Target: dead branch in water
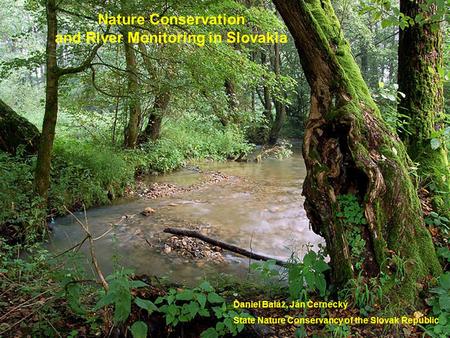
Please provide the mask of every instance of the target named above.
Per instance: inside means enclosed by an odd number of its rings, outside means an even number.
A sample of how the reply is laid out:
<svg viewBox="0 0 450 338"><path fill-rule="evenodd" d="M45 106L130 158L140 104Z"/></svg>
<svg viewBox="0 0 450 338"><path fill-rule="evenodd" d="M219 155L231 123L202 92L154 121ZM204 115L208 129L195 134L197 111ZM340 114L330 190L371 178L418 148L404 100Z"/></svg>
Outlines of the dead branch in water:
<svg viewBox="0 0 450 338"><path fill-rule="evenodd" d="M206 236L197 231L193 230L174 228L168 227L170 228L163 229L165 233L195 238L199 239L207 243L241 255L252 259L265 261L272 260L279 266L286 267L288 263L277 259L254 253L245 249L238 247L234 245L223 242Z"/></svg>

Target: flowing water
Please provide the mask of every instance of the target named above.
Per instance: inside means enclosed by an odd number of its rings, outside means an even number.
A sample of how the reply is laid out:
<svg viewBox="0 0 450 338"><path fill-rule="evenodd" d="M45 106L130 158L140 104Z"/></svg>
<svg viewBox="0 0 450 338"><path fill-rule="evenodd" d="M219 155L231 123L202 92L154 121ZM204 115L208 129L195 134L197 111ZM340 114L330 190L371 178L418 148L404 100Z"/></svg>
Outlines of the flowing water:
<svg viewBox="0 0 450 338"><path fill-rule="evenodd" d="M225 263L206 263L180 256L174 252L168 253L164 251L164 242L170 235L161 232L166 227L187 227L193 224L202 229L206 229L209 236L270 257L286 259L294 252L300 257L305 253L308 243L315 247L324 240L311 231L303 206L303 198L301 194L301 186L306 173L303 161L298 153L291 158L282 160L268 159L258 163L243 163L231 162L198 164L202 171L218 171L230 177L220 182L202 185L197 189L176 194L172 196L149 199L123 200L113 205L88 210L86 214L92 234L98 237L114 225L114 230L95 242L96 255L104 273L110 272L116 262L134 269L136 273L168 277L171 281L191 284L208 275L220 272L243 276L248 272L248 259L224 251ZM53 251L60 252L74 245L84 238L84 232L73 216L66 216L55 220L53 235L50 246ZM167 183L185 187L200 183L205 176L191 167L168 175L147 177L148 182ZM147 218L139 213L147 207L153 208L155 212ZM85 215L79 212L74 215L83 220ZM87 248L83 246L82 252L88 252Z"/></svg>

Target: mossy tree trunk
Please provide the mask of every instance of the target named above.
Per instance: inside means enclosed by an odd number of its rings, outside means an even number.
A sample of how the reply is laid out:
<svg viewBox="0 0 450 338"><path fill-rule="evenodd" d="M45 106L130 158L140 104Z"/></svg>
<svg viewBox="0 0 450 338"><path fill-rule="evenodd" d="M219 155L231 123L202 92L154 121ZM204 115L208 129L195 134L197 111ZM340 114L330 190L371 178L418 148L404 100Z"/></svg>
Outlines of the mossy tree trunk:
<svg viewBox="0 0 450 338"><path fill-rule="evenodd" d="M408 263L405 279L390 295L399 295L405 302L414 303L417 295L417 283L429 274L436 275L441 272L429 232L424 225L418 196L409 172L410 161L400 140L386 127L362 77L359 69L351 53L349 45L344 38L330 0L274 0L277 9L283 18L293 37L300 56L301 63L311 89L311 107L304 138L303 154L307 170L303 191L306 198L305 207L313 230L325 238L332 268L332 281L339 286L360 273L367 277L376 276L382 271L388 273L392 255L398 255ZM361 271L356 268L352 258L352 248L349 244L349 226L337 214L339 208L338 195L354 194L363 206L367 225L358 226L365 241Z"/></svg>
<svg viewBox="0 0 450 338"><path fill-rule="evenodd" d="M399 104L399 113L408 116L405 131L399 131L400 135L407 147L408 153L413 161L419 163L418 169L423 185L431 187L432 193L433 206L437 212L450 216L450 168L448 160L448 153L444 142L437 144L437 149L432 149L430 141L434 138L438 140L439 133L443 132L445 125L443 82L440 71L443 67L443 40L441 27L437 24L426 23L427 24L415 24L400 31L398 55L398 77L399 91L405 94ZM414 18L420 13L427 19L437 11L434 5L428 6L427 13L419 6L427 4L425 0L401 0L400 9L403 14Z"/></svg>
<svg viewBox="0 0 450 338"><path fill-rule="evenodd" d="M31 123L26 119L18 114L0 99L0 149L11 154L15 155L17 150L21 146L23 146L25 153L30 154L37 152L38 141L40 136L39 130Z"/></svg>

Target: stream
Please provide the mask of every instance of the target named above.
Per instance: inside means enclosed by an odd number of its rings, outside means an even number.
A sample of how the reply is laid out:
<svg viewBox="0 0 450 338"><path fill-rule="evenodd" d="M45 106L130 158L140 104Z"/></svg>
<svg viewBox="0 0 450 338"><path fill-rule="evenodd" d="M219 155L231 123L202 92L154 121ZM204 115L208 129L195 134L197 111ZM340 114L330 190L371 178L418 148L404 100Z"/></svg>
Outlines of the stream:
<svg viewBox="0 0 450 338"><path fill-rule="evenodd" d="M100 236L113 226L113 230L95 242L96 255L102 270L106 274L111 272L116 263L131 268L138 274L165 276L171 281L191 285L212 274L223 273L232 274L238 277L245 277L248 272L249 259L225 251L221 253L224 259L220 262L200 260L178 255L164 244L171 235L161 232L166 227L196 228L212 237L264 255L280 259L288 259L293 252L300 257L304 255L309 243L315 248L324 240L309 229L309 223L304 210L301 189L306 170L300 154L296 151L292 157L284 160L266 159L259 163L240 163L234 162L212 163L201 163L196 167L191 166L167 175L145 177L146 183L171 184L179 187L200 186L173 195L151 199L140 198L119 200L112 205L90 209L86 213L90 229L94 236ZM55 219L49 247L54 253L59 253L81 241L86 235L72 215ZM227 179L202 185L205 173L213 171L227 175ZM81 250L85 255L86 263L90 261L88 245L84 244ZM156 211L147 217L140 213L147 207ZM84 212L76 212L75 216L84 221Z"/></svg>

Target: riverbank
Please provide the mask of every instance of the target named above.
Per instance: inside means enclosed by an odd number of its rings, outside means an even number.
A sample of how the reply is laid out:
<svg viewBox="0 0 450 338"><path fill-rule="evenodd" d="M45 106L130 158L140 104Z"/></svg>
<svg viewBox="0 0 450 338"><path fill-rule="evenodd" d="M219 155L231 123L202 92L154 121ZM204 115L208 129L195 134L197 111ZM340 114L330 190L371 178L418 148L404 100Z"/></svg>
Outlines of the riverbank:
<svg viewBox="0 0 450 338"><path fill-rule="evenodd" d="M241 157L251 151L253 146L246 141L244 135L238 130L232 127L221 129L206 129L200 122L182 121L177 124L168 125L164 130L160 140L146 144L135 150L127 150L89 138L81 140L71 135L61 135L56 139L53 156L51 182L47 210L40 208L41 202L33 191L33 179L36 156L12 156L0 152L0 213L0 236L16 241L31 240L42 235L46 228L46 223L56 217L67 213L66 208L73 211L108 204L134 190L136 181L144 175L166 173L181 167L192 160L209 160L220 161Z"/></svg>

